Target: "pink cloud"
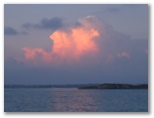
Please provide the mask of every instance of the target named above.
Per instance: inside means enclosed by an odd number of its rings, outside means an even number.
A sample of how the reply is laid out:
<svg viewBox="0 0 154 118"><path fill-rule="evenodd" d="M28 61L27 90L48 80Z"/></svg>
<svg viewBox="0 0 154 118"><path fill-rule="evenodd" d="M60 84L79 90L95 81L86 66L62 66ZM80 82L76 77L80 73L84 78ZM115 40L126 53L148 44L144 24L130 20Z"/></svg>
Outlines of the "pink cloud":
<svg viewBox="0 0 154 118"><path fill-rule="evenodd" d="M71 63L73 61L80 61L81 58L88 54L90 55L97 54L97 53L99 50L99 48L96 42L95 41L97 37L99 37L100 34L98 29L96 28L94 24L88 21L91 17L87 17L79 20L82 25L78 27L71 27L66 30L57 30L53 32L50 36L50 38L53 42L53 46L51 50L49 51L47 51L42 48L33 48L25 47L21 49L24 51L24 57L18 59L17 61L21 60L23 62L33 64L39 64L43 63L50 64L59 64L63 62Z"/></svg>

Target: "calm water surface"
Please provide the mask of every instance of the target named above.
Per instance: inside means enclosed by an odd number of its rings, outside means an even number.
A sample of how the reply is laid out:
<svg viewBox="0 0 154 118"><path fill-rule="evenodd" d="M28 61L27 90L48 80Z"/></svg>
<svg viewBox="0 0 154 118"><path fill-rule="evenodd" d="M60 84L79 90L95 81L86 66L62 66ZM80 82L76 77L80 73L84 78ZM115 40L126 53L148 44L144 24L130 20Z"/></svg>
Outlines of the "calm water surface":
<svg viewBox="0 0 154 118"><path fill-rule="evenodd" d="M19 89L11 88L5 88L4 93L4 111L7 112L147 112L148 110L148 90L80 90L73 88L17 88Z"/></svg>

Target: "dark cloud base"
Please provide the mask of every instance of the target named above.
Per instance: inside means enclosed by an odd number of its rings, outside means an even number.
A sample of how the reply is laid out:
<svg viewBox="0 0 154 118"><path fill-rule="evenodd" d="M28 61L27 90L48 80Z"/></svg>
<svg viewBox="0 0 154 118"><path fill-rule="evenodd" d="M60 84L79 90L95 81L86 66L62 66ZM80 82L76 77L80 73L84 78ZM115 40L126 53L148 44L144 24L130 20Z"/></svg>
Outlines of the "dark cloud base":
<svg viewBox="0 0 154 118"><path fill-rule="evenodd" d="M4 26L4 35L7 36L12 36L21 35L19 34L24 35L29 34L27 32L23 31L19 32L15 29L11 27L7 26Z"/></svg>
<svg viewBox="0 0 154 118"><path fill-rule="evenodd" d="M18 33L14 28L6 26L5 28L4 26L4 35L17 35Z"/></svg>
<svg viewBox="0 0 154 118"><path fill-rule="evenodd" d="M63 27L63 23L61 18L55 17L56 18L47 19L45 18L40 21L41 22L37 24L27 23L23 24L22 27L26 29L31 29L31 28L43 30L46 29L44 30L52 29L50 30L55 30Z"/></svg>

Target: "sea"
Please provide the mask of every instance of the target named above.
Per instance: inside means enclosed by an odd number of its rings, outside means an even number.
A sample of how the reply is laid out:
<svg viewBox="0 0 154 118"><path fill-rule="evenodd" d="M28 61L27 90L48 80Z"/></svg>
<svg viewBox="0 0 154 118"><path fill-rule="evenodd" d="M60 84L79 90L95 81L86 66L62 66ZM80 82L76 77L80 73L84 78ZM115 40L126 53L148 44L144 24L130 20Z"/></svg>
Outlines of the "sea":
<svg viewBox="0 0 154 118"><path fill-rule="evenodd" d="M89 89L85 90L74 88L5 88L4 91L4 112L148 112L148 89L105 89L107 90L99 89L101 90L95 89Z"/></svg>

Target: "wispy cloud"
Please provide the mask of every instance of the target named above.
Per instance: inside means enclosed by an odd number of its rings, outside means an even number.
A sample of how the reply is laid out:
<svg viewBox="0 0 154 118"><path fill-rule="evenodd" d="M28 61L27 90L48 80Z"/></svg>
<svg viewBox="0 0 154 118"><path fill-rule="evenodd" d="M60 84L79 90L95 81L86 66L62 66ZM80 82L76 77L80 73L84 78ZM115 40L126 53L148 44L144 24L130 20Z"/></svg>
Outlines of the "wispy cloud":
<svg viewBox="0 0 154 118"><path fill-rule="evenodd" d="M113 7L109 7L111 8L107 8L103 11L110 13L117 13L121 11L121 9L119 8Z"/></svg>
<svg viewBox="0 0 154 118"><path fill-rule="evenodd" d="M129 53L125 52L121 52L123 53L118 53L118 55L116 55L120 58L122 57L129 58L130 57Z"/></svg>

